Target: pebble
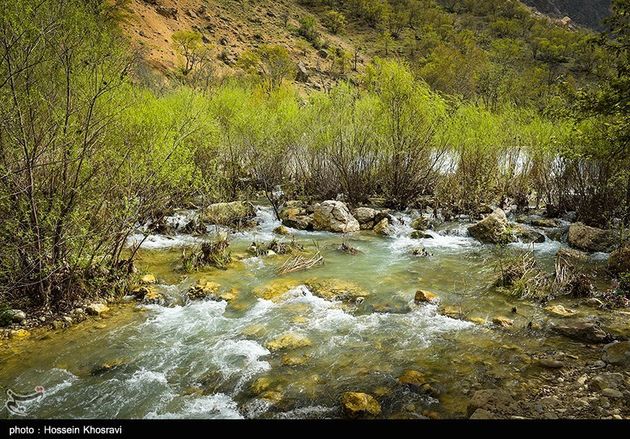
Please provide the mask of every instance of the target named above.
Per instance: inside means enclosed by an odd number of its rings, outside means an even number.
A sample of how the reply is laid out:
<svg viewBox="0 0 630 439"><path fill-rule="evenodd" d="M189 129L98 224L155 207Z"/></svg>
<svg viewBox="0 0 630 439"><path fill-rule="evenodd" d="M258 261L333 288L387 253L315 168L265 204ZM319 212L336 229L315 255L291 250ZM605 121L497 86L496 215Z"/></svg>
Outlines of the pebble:
<svg viewBox="0 0 630 439"><path fill-rule="evenodd" d="M563 367L563 363L560 361L552 359L541 359L537 362L543 367L553 369L558 369Z"/></svg>
<svg viewBox="0 0 630 439"><path fill-rule="evenodd" d="M587 379L587 376L585 375L583 375L578 378L577 383L578 385L582 386L586 383Z"/></svg>
<svg viewBox="0 0 630 439"><path fill-rule="evenodd" d="M615 414L611 417L614 419L618 420L622 420L623 419L619 414Z"/></svg>

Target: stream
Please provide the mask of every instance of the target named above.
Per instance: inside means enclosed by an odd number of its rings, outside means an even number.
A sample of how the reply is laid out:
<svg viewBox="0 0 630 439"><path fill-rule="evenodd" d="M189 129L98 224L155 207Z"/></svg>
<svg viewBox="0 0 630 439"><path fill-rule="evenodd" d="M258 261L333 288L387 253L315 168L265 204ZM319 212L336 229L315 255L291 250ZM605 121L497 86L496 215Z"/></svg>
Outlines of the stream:
<svg viewBox="0 0 630 439"><path fill-rule="evenodd" d="M45 398L29 403L28 417L41 418L341 418L340 396L348 390L372 394L381 404L383 418L466 417L466 405L474 390L497 386L516 393L540 382L543 371L534 361L537 355L560 352L594 360L599 354L584 345L556 335L528 329L528 322L543 322L555 319L539 305L498 292L493 285L498 276L496 265L503 251L467 237L465 222L446 223L429 233L433 238L411 239L410 217L400 213L392 236L378 236L368 230L344 236L331 233L290 230L294 239L313 252L319 248L325 264L303 271L279 276L276 270L288 259L286 255L253 257L246 252L252 241L263 242L279 237L272 232L279 224L269 207L257 206L258 225L254 230L231 234L229 247L237 260L226 270L211 268L187 274L174 270L184 248L200 240L192 235L149 236L139 253L138 268L157 277L159 291L170 299L171 306L126 304L106 318L91 319L67 329L2 347L0 351L0 387L28 393L41 384L46 390ZM186 302L184 293L200 279L208 279L236 295L230 302L210 300ZM350 303L318 297L306 284L342 285L361 291L364 300ZM534 246L534 256L546 270L553 270L554 255L563 243L549 239ZM420 371L432 383L430 392L419 392L397 381L406 370ZM439 303L413 303L417 289L430 290L439 296ZM303 342L289 348L272 349L274 340L289 333ZM499 315L515 320L511 328L498 328L490 322ZM341 252L337 249L344 240L361 251L356 256ZM446 305L464 314L462 319L448 317L439 311ZM553 301L584 312L575 298ZM183 211L169 221L185 223L194 212ZM431 254L425 258L412 255L411 250L421 245ZM269 301L255 291L282 290ZM507 250L526 251L530 246L515 242ZM116 367L98 369L105 363Z"/></svg>

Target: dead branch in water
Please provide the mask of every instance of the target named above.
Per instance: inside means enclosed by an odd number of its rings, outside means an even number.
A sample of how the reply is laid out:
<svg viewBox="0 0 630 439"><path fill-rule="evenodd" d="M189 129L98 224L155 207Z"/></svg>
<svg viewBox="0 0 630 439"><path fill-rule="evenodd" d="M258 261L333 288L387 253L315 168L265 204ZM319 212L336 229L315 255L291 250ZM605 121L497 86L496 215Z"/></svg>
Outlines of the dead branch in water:
<svg viewBox="0 0 630 439"><path fill-rule="evenodd" d="M321 264L325 261L324 260L319 251L316 254L309 258L299 255L288 259L278 270L278 274L285 274L303 270L309 269L316 265Z"/></svg>
<svg viewBox="0 0 630 439"><path fill-rule="evenodd" d="M356 255L362 253L358 248L354 247L345 241L343 241L341 245L338 248L338 250L344 253L352 255Z"/></svg>

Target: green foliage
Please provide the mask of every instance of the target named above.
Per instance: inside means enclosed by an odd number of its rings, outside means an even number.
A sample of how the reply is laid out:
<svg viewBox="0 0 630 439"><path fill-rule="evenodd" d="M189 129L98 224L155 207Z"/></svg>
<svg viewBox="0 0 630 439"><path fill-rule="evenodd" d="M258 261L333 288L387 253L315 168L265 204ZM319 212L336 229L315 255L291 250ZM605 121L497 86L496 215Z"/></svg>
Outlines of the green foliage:
<svg viewBox="0 0 630 439"><path fill-rule="evenodd" d="M317 30L316 23L315 19L311 16L307 16L300 18L299 23L300 25L297 31L299 35L308 41L317 49L322 48L322 43L319 31Z"/></svg>
<svg viewBox="0 0 630 439"><path fill-rule="evenodd" d="M334 10L330 10L324 15L323 22L327 29L334 34L339 34L344 32L347 22L345 15L342 13Z"/></svg>
<svg viewBox="0 0 630 439"><path fill-rule="evenodd" d="M0 327L8 326L12 321L12 316L11 309L6 303L2 302L0 302Z"/></svg>
<svg viewBox="0 0 630 439"><path fill-rule="evenodd" d="M239 60L239 66L244 70L252 74L261 74L263 81L270 90L275 90L280 86L283 80L291 78L295 75L295 66L286 48L276 45L265 45L255 50L249 50L243 53Z"/></svg>

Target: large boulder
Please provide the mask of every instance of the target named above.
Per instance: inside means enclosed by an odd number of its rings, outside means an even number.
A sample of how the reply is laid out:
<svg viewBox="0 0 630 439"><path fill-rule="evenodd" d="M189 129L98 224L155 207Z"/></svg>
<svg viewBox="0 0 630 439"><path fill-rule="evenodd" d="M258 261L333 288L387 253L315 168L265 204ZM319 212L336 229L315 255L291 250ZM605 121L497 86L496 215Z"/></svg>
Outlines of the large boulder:
<svg viewBox="0 0 630 439"><path fill-rule="evenodd" d="M559 334L577 341L588 343L608 343L611 339L610 335L603 330L596 322L584 319L586 320L574 320L564 323L552 326L553 331Z"/></svg>
<svg viewBox="0 0 630 439"><path fill-rule="evenodd" d="M342 233L355 232L360 230L360 225L356 218L351 214L348 208L343 202L332 200L327 200L315 206L313 218L313 226L315 230L321 230Z"/></svg>
<svg viewBox="0 0 630 439"><path fill-rule="evenodd" d="M232 227L237 226L241 227L250 224L256 214L254 206L250 202L234 201L236 202L216 203L210 205L203 210L200 215L200 219L204 222L210 224L228 226Z"/></svg>
<svg viewBox="0 0 630 439"><path fill-rule="evenodd" d="M614 236L610 231L588 226L582 223L574 223L569 227L568 234L568 242L570 246L579 250L590 252L609 252L614 246Z"/></svg>
<svg viewBox="0 0 630 439"><path fill-rule="evenodd" d="M610 271L614 274L619 274L623 273L630 272L630 243L625 243L624 245L613 251L610 255L608 262L608 267Z"/></svg>
<svg viewBox="0 0 630 439"><path fill-rule="evenodd" d="M377 400L372 396L368 394L359 392L347 392L342 395L341 404L344 412L347 417L354 418L369 416L378 416L381 412L381 407Z"/></svg>
<svg viewBox="0 0 630 439"><path fill-rule="evenodd" d="M497 209L477 223L468 227L469 234L476 239L484 243L496 244L514 241L514 237L509 233L508 222L504 211L500 209Z"/></svg>

